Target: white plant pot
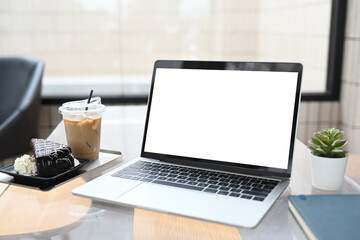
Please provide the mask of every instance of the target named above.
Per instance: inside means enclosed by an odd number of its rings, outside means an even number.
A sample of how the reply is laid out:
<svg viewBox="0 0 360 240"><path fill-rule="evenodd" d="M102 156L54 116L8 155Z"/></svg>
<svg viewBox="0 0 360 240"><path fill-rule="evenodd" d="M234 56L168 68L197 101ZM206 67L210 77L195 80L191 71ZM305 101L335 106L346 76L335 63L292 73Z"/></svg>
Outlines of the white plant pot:
<svg viewBox="0 0 360 240"><path fill-rule="evenodd" d="M332 158L322 157L311 154L311 169L312 185L318 189L329 190L338 190L341 186L344 178L347 161L348 157L347 156L340 158Z"/></svg>

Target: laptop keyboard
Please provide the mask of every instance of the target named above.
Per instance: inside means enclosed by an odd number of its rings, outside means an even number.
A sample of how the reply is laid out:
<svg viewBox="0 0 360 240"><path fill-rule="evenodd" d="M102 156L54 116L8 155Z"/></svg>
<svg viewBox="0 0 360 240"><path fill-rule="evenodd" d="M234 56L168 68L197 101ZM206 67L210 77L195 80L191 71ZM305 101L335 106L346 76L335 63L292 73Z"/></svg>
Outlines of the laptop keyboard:
<svg viewBox="0 0 360 240"><path fill-rule="evenodd" d="M279 181L239 175L224 173L171 165L157 163L151 162L139 161L111 175L117 177L145 182L149 182L157 184L172 186L221 195L259 201L263 201L275 187Z"/></svg>

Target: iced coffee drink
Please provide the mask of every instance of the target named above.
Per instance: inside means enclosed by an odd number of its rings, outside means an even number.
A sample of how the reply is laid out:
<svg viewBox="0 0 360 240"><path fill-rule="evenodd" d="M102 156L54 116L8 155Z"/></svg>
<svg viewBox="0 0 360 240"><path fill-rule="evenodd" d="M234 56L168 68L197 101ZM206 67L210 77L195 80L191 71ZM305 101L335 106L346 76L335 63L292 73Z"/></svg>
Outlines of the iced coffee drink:
<svg viewBox="0 0 360 240"><path fill-rule="evenodd" d="M59 108L59 112L62 113L66 132L67 143L70 147L75 158L82 159L93 160L97 159L99 154L100 148L101 126L102 113L105 109L105 106L100 103L100 98L91 98L90 104L85 100L65 103Z"/></svg>
<svg viewBox="0 0 360 240"><path fill-rule="evenodd" d="M64 122L66 131L67 141L68 144L71 148L75 157L82 159L95 160L98 156L100 148L101 124L101 118L93 119L87 118L80 120L76 120L68 119L64 118Z"/></svg>

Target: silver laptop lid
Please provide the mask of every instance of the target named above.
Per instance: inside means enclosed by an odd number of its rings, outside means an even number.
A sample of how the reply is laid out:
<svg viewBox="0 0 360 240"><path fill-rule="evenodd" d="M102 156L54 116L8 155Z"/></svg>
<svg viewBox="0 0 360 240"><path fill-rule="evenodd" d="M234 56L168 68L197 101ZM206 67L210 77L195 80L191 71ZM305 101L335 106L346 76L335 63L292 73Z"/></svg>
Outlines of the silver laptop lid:
<svg viewBox="0 0 360 240"><path fill-rule="evenodd" d="M152 79L141 156L181 164L256 175L290 177L299 108L302 65L298 63L232 62L183 61L160 60L155 62Z"/></svg>

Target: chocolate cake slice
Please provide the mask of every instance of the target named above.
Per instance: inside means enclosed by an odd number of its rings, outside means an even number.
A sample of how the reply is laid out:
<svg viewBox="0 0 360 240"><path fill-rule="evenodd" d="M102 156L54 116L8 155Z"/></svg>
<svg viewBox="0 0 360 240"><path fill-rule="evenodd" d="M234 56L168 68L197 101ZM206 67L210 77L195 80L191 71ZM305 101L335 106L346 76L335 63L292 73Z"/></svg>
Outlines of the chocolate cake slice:
<svg viewBox="0 0 360 240"><path fill-rule="evenodd" d="M66 171L74 167L74 157L72 156L70 147L66 145L46 140L33 138L30 144L33 150L37 168L37 175L40 176L47 177L54 176L61 173Z"/></svg>

